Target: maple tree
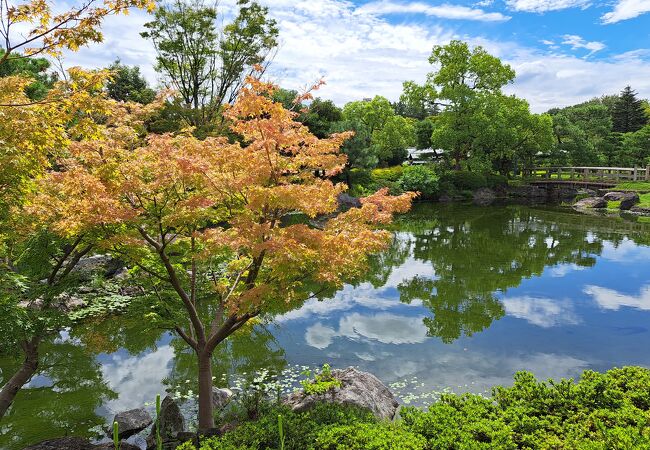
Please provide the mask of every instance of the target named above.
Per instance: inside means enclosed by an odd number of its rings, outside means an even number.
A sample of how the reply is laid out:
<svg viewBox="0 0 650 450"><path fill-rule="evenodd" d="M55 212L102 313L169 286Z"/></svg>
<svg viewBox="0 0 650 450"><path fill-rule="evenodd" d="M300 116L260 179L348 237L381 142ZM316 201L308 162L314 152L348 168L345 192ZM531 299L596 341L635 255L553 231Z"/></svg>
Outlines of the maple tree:
<svg viewBox="0 0 650 450"><path fill-rule="evenodd" d="M107 71L87 72L72 68L67 80L56 83L43 100L35 104L0 108L0 114L4 119L0 123L0 237L0 352L24 356L24 361L17 371L6 379L0 390L0 419L5 414L20 389L37 372L42 354L39 348L45 337L54 333L70 323L68 307L61 303L59 296L74 285L73 271L82 258L90 254L95 248L96 236L91 233L80 233L58 236L52 232L49 222L35 218L26 207L39 179L48 169L56 158L66 154L68 145L72 142L80 145L107 135L121 136L130 142L139 138L144 117L157 106L144 107L107 100L102 90L108 75ZM27 99L24 87L31 80L18 77L8 77L0 81L8 89L0 91L0 101L6 100L14 104L23 104Z"/></svg>
<svg viewBox="0 0 650 450"><path fill-rule="evenodd" d="M299 304L325 287L340 286L345 280L362 274L367 255L385 247L391 232L375 227L390 221L394 213L408 211L414 193L393 197L384 190L361 200L363 205L337 214L338 196L347 186L333 183L330 177L341 172L347 158L338 150L350 133L336 134L320 140L294 118L297 114L270 100L276 87L251 77L237 99L224 114L243 143L210 137L201 142L190 134L149 136L146 145L135 148L121 137L69 144L69 156L60 160L58 167L41 180L28 210L63 236L104 232L101 245L134 267L135 272L150 280L153 302L148 322L173 328L196 353L199 369L199 429L204 430L213 427L211 358L216 346L253 319L274 309ZM331 216L321 228L286 220L297 213L306 218Z"/></svg>
<svg viewBox="0 0 650 450"><path fill-rule="evenodd" d="M102 22L107 16L119 14L128 14L130 8L145 8L152 12L156 4L151 0L86 0L77 6L61 12L54 11L51 4L46 0L31 0L15 4L2 0L0 4L0 38L5 51L0 57L0 64L10 59L25 58L40 54L59 56L64 49L75 51L81 47L93 42L101 42L103 37L100 27Z"/></svg>

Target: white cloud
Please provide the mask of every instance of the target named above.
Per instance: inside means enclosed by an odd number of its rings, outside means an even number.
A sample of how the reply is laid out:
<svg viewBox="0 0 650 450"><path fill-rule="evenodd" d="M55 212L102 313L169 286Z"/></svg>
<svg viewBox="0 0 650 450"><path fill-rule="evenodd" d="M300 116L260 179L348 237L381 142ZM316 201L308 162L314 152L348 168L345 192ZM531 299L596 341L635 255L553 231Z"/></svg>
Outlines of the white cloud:
<svg viewBox="0 0 650 450"><path fill-rule="evenodd" d="M340 319L337 330L319 323L309 326L305 333L305 339L308 345L320 349L328 348L335 337L345 337L349 339L368 342L379 342L385 344L414 344L424 342L427 338L427 330L423 323L422 317L411 317L385 313L380 313L372 315L365 315L354 313ZM362 359L370 361L371 354L366 354Z"/></svg>
<svg viewBox="0 0 650 450"><path fill-rule="evenodd" d="M531 12L541 13L549 11L553 11L577 7L585 8L589 6L591 0L506 0L506 3L509 8L516 11Z"/></svg>
<svg viewBox="0 0 650 450"><path fill-rule="evenodd" d="M481 9L449 4L431 5L419 2L409 3L396 2L387 0L368 2L356 10L356 14L372 14L377 15L413 13L416 14L423 14L429 16L446 19L453 19L470 20L492 22L506 21L512 18L497 12L486 12ZM491 3L481 6L487 6Z"/></svg>
<svg viewBox="0 0 650 450"><path fill-rule="evenodd" d="M634 18L645 13L650 12L650 0L621 0L616 3L613 11L607 13L602 16L601 19L604 24L612 24L617 22Z"/></svg>
<svg viewBox="0 0 650 450"><path fill-rule="evenodd" d="M596 302L601 308L611 310L617 310L623 307L629 307L644 310L650 310L650 285L643 287L638 296L624 294L612 289L591 285L587 285L584 289L585 293L592 296Z"/></svg>
<svg viewBox="0 0 650 450"><path fill-rule="evenodd" d="M604 43L595 41L588 42L580 36L576 35L564 35L563 38L562 44L571 46L572 49L585 49L590 51L589 55L590 55L605 48L606 46Z"/></svg>
<svg viewBox="0 0 650 450"><path fill-rule="evenodd" d="M625 238L617 243L606 241L603 244L603 249L600 256L604 259L629 264L638 261L647 261L650 257L650 248L637 245L632 239Z"/></svg>
<svg viewBox="0 0 650 450"><path fill-rule="evenodd" d="M146 403L155 399L157 394L164 394L164 389L161 380L168 375L171 363L174 357L174 350L170 345L164 345L153 352L142 356L135 356L123 357L119 355L113 355L111 361L103 364L101 368L103 376L110 388L118 394L118 399L110 400L105 405L111 413L142 407Z"/></svg>
<svg viewBox="0 0 650 450"><path fill-rule="evenodd" d="M535 112L541 112L553 107L574 104L602 94L619 92L626 84L633 85L642 97L650 96L650 63L639 58L590 60L521 46L513 42L491 40L480 36L462 35L450 28L448 23L426 24L401 22L393 24L384 17L369 13L344 0L262 0L279 23L282 44L269 72L274 81L289 89L301 88L323 77L328 84L316 94L340 104L374 95L382 95L392 100L399 98L404 80L423 82L431 68L427 61L433 45L446 43L453 39L463 39L474 45L482 45L490 52L512 65L518 76L514 85L508 87L508 92L526 98ZM106 38L104 44L92 46L67 56L66 64L102 68L119 56L124 63L139 65L150 81L157 81L154 69L155 53L150 43L139 36L142 26L149 18L144 12L134 11L131 15L109 18L103 27ZM585 2L554 1L543 3L552 9L568 3L584 6ZM511 0L517 4L543 4L530 0ZM233 0L224 0L223 5L228 7Z"/></svg>
<svg viewBox="0 0 650 450"><path fill-rule="evenodd" d="M580 322L574 311L570 302L557 300L546 298L538 298L524 296L520 297L513 297L501 299L507 314L527 321L532 324L545 328L566 324L571 325L577 324Z"/></svg>
<svg viewBox="0 0 650 450"><path fill-rule="evenodd" d="M307 328L305 335L305 339L308 345L319 349L323 349L328 347L331 343L334 337L338 335L336 331L331 328L324 325L320 323L317 323Z"/></svg>
<svg viewBox="0 0 650 450"><path fill-rule="evenodd" d="M586 268L578 265L574 263L569 264L560 264L552 267L549 272L552 277L557 278L561 278L565 276L569 273L576 271L581 271Z"/></svg>

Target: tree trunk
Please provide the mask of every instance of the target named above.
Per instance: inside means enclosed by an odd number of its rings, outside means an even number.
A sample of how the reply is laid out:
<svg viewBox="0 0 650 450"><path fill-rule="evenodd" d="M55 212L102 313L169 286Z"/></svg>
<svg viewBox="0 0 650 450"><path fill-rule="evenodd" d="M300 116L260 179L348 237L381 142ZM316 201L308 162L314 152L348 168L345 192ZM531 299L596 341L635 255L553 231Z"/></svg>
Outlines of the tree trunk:
<svg viewBox="0 0 650 450"><path fill-rule="evenodd" d="M214 427L213 406L212 391L213 387L211 361L211 354L203 350L197 352L199 371L199 390L198 394L199 410L199 432L203 432Z"/></svg>
<svg viewBox="0 0 650 450"><path fill-rule="evenodd" d="M2 388L0 392L0 418L1 420L10 406L13 402L17 394L20 390L32 377L36 372L38 368L38 361L39 357L38 352L39 338L35 337L29 341L25 341L22 345L25 355L25 359L21 367L8 381Z"/></svg>

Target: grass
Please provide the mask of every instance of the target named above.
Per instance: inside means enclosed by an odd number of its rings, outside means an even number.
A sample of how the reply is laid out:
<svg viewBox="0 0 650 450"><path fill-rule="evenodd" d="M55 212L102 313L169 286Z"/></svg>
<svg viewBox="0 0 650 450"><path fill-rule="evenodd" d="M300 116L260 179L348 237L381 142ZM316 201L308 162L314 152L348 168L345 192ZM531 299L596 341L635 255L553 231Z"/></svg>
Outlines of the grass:
<svg viewBox="0 0 650 450"><path fill-rule="evenodd" d="M650 208L650 193L640 194L640 202L638 206L643 207Z"/></svg>
<svg viewBox="0 0 650 450"><path fill-rule="evenodd" d="M634 182L626 182L618 184L614 189L632 191L650 193L650 182L646 181L638 181Z"/></svg>
<svg viewBox="0 0 650 450"><path fill-rule="evenodd" d="M608 201L607 204L607 209L610 210L616 210L620 209L620 207L621 201Z"/></svg>

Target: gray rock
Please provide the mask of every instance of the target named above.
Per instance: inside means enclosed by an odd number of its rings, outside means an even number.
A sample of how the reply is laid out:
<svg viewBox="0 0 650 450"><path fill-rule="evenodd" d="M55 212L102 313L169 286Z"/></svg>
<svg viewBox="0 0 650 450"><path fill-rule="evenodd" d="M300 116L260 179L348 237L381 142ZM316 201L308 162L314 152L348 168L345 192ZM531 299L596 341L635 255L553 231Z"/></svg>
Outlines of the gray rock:
<svg viewBox="0 0 650 450"><path fill-rule="evenodd" d="M179 406L173 398L169 396L166 396L161 403L160 424L160 433L163 443L167 443L176 442L179 434L185 431L185 421ZM155 422L147 439L147 449L154 449L156 445L156 424Z"/></svg>
<svg viewBox="0 0 650 450"><path fill-rule="evenodd" d="M115 448L113 441L108 443L98 444L92 447L93 450L114 450ZM142 450L136 445L125 442L120 442L120 450Z"/></svg>
<svg viewBox="0 0 650 450"><path fill-rule="evenodd" d="M229 389L225 388L213 388L213 406L215 410L220 410L224 408L230 402L234 395L233 391Z"/></svg>
<svg viewBox="0 0 650 450"><path fill-rule="evenodd" d="M579 208L607 208L607 202L604 198L596 197L591 197L580 200L574 204L574 207Z"/></svg>
<svg viewBox="0 0 650 450"><path fill-rule="evenodd" d="M120 439L126 439L140 432L153 423L151 415L144 409L140 408L118 413L115 417L113 421L118 423L118 435ZM107 435L112 438L112 428L107 431Z"/></svg>
<svg viewBox="0 0 650 450"><path fill-rule="evenodd" d="M339 210L345 211L352 208L360 208L362 205L360 199L349 195L349 194L343 192L338 195L337 199L339 206Z"/></svg>
<svg viewBox="0 0 650 450"><path fill-rule="evenodd" d="M370 373L360 371L352 366L345 369L332 371L333 377L341 381L341 386L334 388L323 394L317 395L307 395L300 391L291 394L284 399L284 403L294 411L303 411L308 409L318 402L328 402L349 405L354 405L368 409L377 417L383 420L393 420L399 404L393 394L380 380Z"/></svg>
<svg viewBox="0 0 650 450"><path fill-rule="evenodd" d="M638 193L634 192L609 192L602 197L608 201L620 201L620 210L629 210L640 201Z"/></svg>
<svg viewBox="0 0 650 450"><path fill-rule="evenodd" d="M598 196L598 192L595 190L586 188L582 188L577 190L576 195L583 196L595 197Z"/></svg>
<svg viewBox="0 0 650 450"><path fill-rule="evenodd" d="M494 190L489 188L485 187L477 190L473 192L473 203L480 205L488 205L494 202L496 198L496 194Z"/></svg>
<svg viewBox="0 0 650 450"><path fill-rule="evenodd" d="M84 438L72 437L67 437L55 439L47 440L25 448L24 450L86 450L93 449L94 445L88 440Z"/></svg>
<svg viewBox="0 0 650 450"><path fill-rule="evenodd" d="M514 186L508 187L508 196L516 198L541 199L544 199L548 197L548 192L544 187L540 187L531 185L526 185L522 186Z"/></svg>
<svg viewBox="0 0 650 450"><path fill-rule="evenodd" d="M76 437L66 437L64 438L60 438L48 440L39 443L25 448L24 450L114 450L114 443L92 444L88 439ZM136 446L125 442L121 442L120 445L121 450L141 450Z"/></svg>
<svg viewBox="0 0 650 450"><path fill-rule="evenodd" d="M634 206L629 210L633 213L637 215L644 216L650 216L650 207L646 207Z"/></svg>

